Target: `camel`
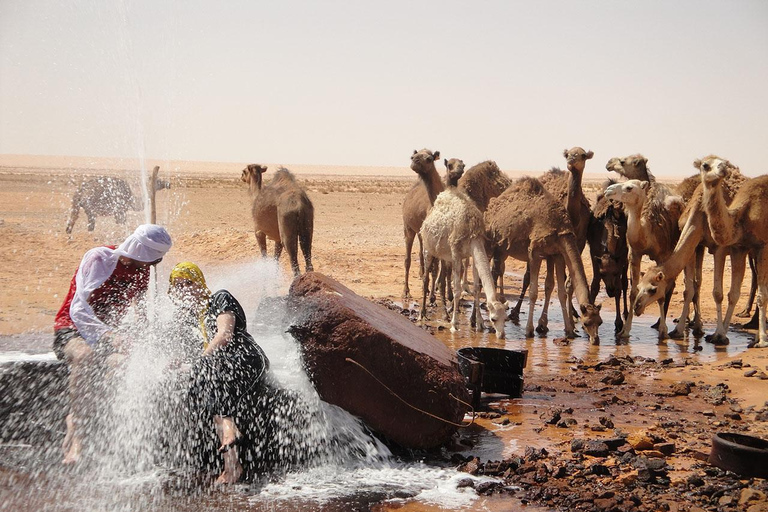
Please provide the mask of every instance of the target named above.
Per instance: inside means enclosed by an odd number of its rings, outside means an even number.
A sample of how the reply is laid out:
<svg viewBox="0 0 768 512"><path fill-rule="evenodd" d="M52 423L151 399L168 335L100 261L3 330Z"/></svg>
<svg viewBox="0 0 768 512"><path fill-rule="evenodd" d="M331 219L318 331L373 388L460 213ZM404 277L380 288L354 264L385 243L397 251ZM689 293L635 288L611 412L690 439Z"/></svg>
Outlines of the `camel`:
<svg viewBox="0 0 768 512"><path fill-rule="evenodd" d="M647 255L659 265L670 257L679 238L678 220L682 212L682 199L678 196L669 195L666 189L655 182L632 179L627 181L609 186L605 191L604 197L623 202L627 218L627 240L629 248L630 274L630 304L634 306L640 277L641 256ZM665 339L667 335L665 318L667 309L674 287L674 280L665 291L665 301L660 306L659 339ZM631 330L633 316L629 314L619 335L622 338L628 338Z"/></svg>
<svg viewBox="0 0 768 512"><path fill-rule="evenodd" d="M563 312L566 336L575 338L575 327L567 303L565 284L566 266L574 282L576 295L580 306L582 323L592 343L599 343L598 327L602 322L599 312L601 307L591 304L582 260L572 225L565 207L543 187L540 181L534 178L522 178L506 189L504 193L490 201L485 216L488 237L493 247L493 255L497 260L511 257L527 262L530 270L529 313L526 329L526 336L533 337L533 314L538 292L538 277L542 260L552 258L558 284L558 294Z"/></svg>
<svg viewBox="0 0 768 512"><path fill-rule="evenodd" d="M497 300L492 281L485 245L485 231L482 213L468 196L455 187L449 187L436 195L439 181L434 165L435 155L430 151L425 149L420 151L413 150L411 169L418 175L424 184L432 204L422 225L420 233L424 243L425 268L429 269L434 259L451 262L454 289L459 290L461 277L461 260L472 256L475 260L475 311L479 313L479 293L480 287L478 281L482 281L486 294L489 317L499 339L505 338L504 325L506 314L506 305ZM460 294L456 292L453 298L453 309L451 319L451 330L455 333L458 329L458 322ZM426 320L426 301L428 289L428 273L425 271L421 313L422 320Z"/></svg>
<svg viewBox="0 0 768 512"><path fill-rule="evenodd" d="M66 233L70 235L78 218L81 207L85 211L88 221L88 231L94 231L97 216L114 216L117 224L125 224L127 210L140 211L145 207L140 198L134 196L127 181L120 178L102 176L85 180L78 187L73 195L70 215L66 227ZM155 191L170 188L170 181L157 179L155 183Z"/></svg>
<svg viewBox="0 0 768 512"><path fill-rule="evenodd" d="M582 186L583 174L587 161L595 156L592 151L586 151L580 147L574 147L570 149L563 150L563 155L566 159L568 173L554 167L538 180L553 196L564 204L575 233L580 253L586 245L591 216L591 206L584 194ZM554 284L552 262L547 261L547 276L545 280L545 299L541 317L537 329L541 333L547 332L547 313L549 301ZM517 303L510 312L510 318L518 319L524 295L530 281L528 268L523 280L523 286ZM567 285L568 302L572 303L573 290L569 281ZM572 316L577 317L576 311L570 306ZM598 272L593 263L593 275ZM500 268L497 273L504 274Z"/></svg>
<svg viewBox="0 0 768 512"><path fill-rule="evenodd" d="M736 247L754 251L757 268L758 289L757 294L757 306L759 310L759 327L755 347L768 348L768 334L766 330L766 313L765 308L768 297L768 251L766 247L768 240L768 205L765 200L768 196L768 175L763 175L746 181L735 194L730 205L726 204L723 183L729 169L736 168L731 163L714 155L710 155L694 162L694 166L700 170L703 187L703 195L702 202L711 234L715 243L721 246Z"/></svg>
<svg viewBox="0 0 768 512"><path fill-rule="evenodd" d="M603 186L603 190L598 196L592 212L591 224L588 230L588 238L594 271L593 278L590 288L590 300L594 302L599 291L601 279L605 284L607 295L615 300L616 317L614 322L615 332L620 332L623 327L621 300L623 294L624 306L623 310L624 316L628 315L627 293L628 283L628 248L626 239L627 221L622 203L605 198L604 191L608 186L614 184L614 180L608 180Z"/></svg>
<svg viewBox="0 0 768 512"><path fill-rule="evenodd" d="M414 239L418 236L419 246L419 261L420 265L419 274L422 278L425 272L423 250L423 241L419 234L421 227L434 198L430 198L420 178L407 193L402 206L406 255L404 260L405 274L403 297L404 301L411 297L409 285L409 276ZM419 158L420 165L430 166L436 176L435 161L439 159L440 151L432 152L423 148L424 159ZM435 192L435 198L444 188L444 184L440 181L439 175L432 185ZM415 160L412 155L412 165Z"/></svg>
<svg viewBox="0 0 768 512"><path fill-rule="evenodd" d="M252 213L256 237L262 256L267 257L267 237L275 242L274 258L279 260L283 247L287 250L294 276L299 275L298 252L299 245L304 256L306 271L312 271L311 250L313 233L314 213L313 205L306 193L287 169L281 167L276 171L272 180L264 185L262 175L267 171L267 167L257 164L250 164L242 171L241 180L247 184L252 201Z"/></svg>
<svg viewBox="0 0 768 512"><path fill-rule="evenodd" d="M727 343L727 329L736 304L745 266L743 251L735 250L720 246L715 243L709 230L702 202L703 198L703 189L699 175L699 185L691 196L679 221L681 225L681 235L672 255L661 264L650 268L640 280L634 310L636 315L642 314L647 305L662 298L662 290L667 289L669 281L674 281L681 271L685 269L685 285L683 309L676 328L668 334L670 338L684 338L689 309L689 304L693 301L694 309L693 329L696 336L703 334L699 303L699 299L704 249L708 249L715 257L714 287L713 294L717 309L717 323L716 332L708 340L718 344ZM736 168L728 169L723 185L723 189L726 203L730 204L735 194L747 179ZM728 295L729 303L725 318L722 314L723 286L723 277L725 258L729 253L732 261L732 280L731 289Z"/></svg>

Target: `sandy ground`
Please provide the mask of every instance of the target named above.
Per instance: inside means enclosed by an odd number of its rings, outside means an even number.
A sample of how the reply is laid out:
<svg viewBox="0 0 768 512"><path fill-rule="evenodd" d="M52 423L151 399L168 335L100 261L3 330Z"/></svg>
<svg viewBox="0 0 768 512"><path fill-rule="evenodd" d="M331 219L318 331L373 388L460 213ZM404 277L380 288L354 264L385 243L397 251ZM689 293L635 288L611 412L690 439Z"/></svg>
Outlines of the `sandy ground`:
<svg viewBox="0 0 768 512"><path fill-rule="evenodd" d="M601 294L604 309L600 348L587 348L585 339L574 340L569 347L559 347L552 342L563 333L555 327L546 339L522 340L519 328L510 327L508 345L530 349L526 379L535 389L522 403L502 405L503 413L514 419L521 414L532 424L506 433L490 420L478 420L481 426L499 436L511 450L521 452L526 445L561 446L588 429L567 430L548 428L541 432L541 406L552 407L554 403L571 404L580 420L596 416L594 403L607 391L589 386L590 392L578 385L576 400L572 381L582 373L577 364L592 365L611 356L633 354L673 362L624 372L636 394L652 400L639 409L615 411L624 430L636 430L660 422L654 403L662 407L670 384L690 380L702 386L728 384L731 399L745 410L761 409L768 397L768 380L745 376L750 368L768 373L768 350L744 350L749 333L728 349L716 350L710 346L698 354L689 342L645 343L646 351L633 347L617 347L613 340L613 301ZM13 167L0 167L0 284L4 293L0 299L0 335L51 332L53 320L82 254L93 246L118 242L145 218L143 212L130 212L127 224L122 227L109 218L98 218L95 232L87 232L83 214L70 237L64 231L75 183L70 170ZM316 270L332 276L363 296L399 302L403 286L402 200L415 178L399 171L389 176L349 176L303 173L299 176L316 208L313 260ZM239 180L240 167L234 164L207 177L203 171L171 176L172 188L158 193L158 221L169 228L175 245L158 269L162 283L174 262L193 260L205 269L253 262L257 255L246 188ZM687 397L675 397L674 415L699 422L699 435L691 442L690 451L707 451L710 434L734 425L723 418L719 409ZM470 333L465 325L459 335L449 335L440 321L430 322L430 326L452 349L466 344L498 344L492 336ZM705 321L712 323L716 315L712 298L712 259L705 259L702 307ZM510 261L507 265L509 297L518 295L524 264ZM766 437L768 425L744 415L746 429ZM673 315L679 312L682 298L682 275L670 309ZM417 258L415 254L411 274L411 290L419 290ZM746 277L738 310L742 309L750 284ZM701 418L702 407L715 409L716 417ZM646 328L655 319L650 312L637 328ZM494 499L485 498L481 505L496 508ZM624 396L624 401L642 403L643 399ZM284 254L281 266L288 273L288 262ZM741 365L727 365L735 359L741 359Z"/></svg>

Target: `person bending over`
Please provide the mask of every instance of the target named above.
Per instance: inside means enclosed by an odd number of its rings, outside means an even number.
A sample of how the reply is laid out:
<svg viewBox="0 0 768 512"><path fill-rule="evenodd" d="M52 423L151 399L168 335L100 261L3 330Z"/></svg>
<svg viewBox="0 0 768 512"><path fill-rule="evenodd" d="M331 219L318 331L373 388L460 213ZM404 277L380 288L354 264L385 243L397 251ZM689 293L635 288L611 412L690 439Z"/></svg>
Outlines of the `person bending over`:
<svg viewBox="0 0 768 512"><path fill-rule="evenodd" d="M74 464L80 459L83 446L83 435L98 389L94 388L100 371L115 358L115 354L127 349L125 339L115 331L133 301L141 301L148 287L150 266L159 263L172 245L171 237L163 227L146 223L138 227L119 247L109 246L93 248L85 253L71 281L69 291L55 318L53 349L57 357L69 364L69 382L70 411L66 419L67 432L64 441L64 464Z"/></svg>
<svg viewBox="0 0 768 512"><path fill-rule="evenodd" d="M190 262L183 262L176 265L171 272L169 294L180 311L182 318L198 327L203 340L202 355L192 366L190 394L206 416L212 419L220 442L219 453L223 453L224 469L216 481L217 485L235 483L242 477L243 469L239 459L238 447L243 437L235 422L240 401L249 393L257 391L269 368L269 360L247 330L246 316L240 304L230 292L224 289L211 294L200 267Z"/></svg>

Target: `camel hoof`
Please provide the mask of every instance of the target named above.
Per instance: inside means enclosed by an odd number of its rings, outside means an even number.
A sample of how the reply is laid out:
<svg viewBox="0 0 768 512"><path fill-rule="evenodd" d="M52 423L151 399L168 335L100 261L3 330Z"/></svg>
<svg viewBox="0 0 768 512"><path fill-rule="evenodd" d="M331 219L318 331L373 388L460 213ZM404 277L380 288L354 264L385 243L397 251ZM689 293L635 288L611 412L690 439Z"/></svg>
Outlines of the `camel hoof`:
<svg viewBox="0 0 768 512"><path fill-rule="evenodd" d="M533 338L534 336L534 331L532 329L530 330L527 329L526 332L526 338Z"/></svg>
<svg viewBox="0 0 768 512"><path fill-rule="evenodd" d="M653 330L654 329L658 330L660 324L660 320L657 320L655 323L650 326Z"/></svg>
<svg viewBox="0 0 768 512"><path fill-rule="evenodd" d="M546 322L539 322L538 326L535 328L536 332L543 335L543 334L547 334L549 330Z"/></svg>
<svg viewBox="0 0 768 512"><path fill-rule="evenodd" d="M630 333L623 330L616 336L620 339L623 340L628 340L630 337Z"/></svg>
<svg viewBox="0 0 768 512"><path fill-rule="evenodd" d="M615 327L615 333L619 333L623 330L624 322L619 320L614 323Z"/></svg>
<svg viewBox="0 0 768 512"><path fill-rule="evenodd" d="M764 340L753 344L750 348L768 348L768 340Z"/></svg>
<svg viewBox="0 0 768 512"><path fill-rule="evenodd" d="M742 329L748 329L755 330L759 328L759 322L757 321L750 320L749 322L742 324L738 326Z"/></svg>
<svg viewBox="0 0 768 512"><path fill-rule="evenodd" d="M699 338L705 335L705 331L703 330L703 326L699 325L697 325L693 327L692 333L695 337Z"/></svg>
<svg viewBox="0 0 768 512"><path fill-rule="evenodd" d="M679 331L678 329L675 329L667 334L670 339L682 339L685 337L684 332Z"/></svg>
<svg viewBox="0 0 768 512"><path fill-rule="evenodd" d="M750 311L745 309L745 310L735 314L736 317L743 318L749 318L752 316Z"/></svg>
<svg viewBox="0 0 768 512"><path fill-rule="evenodd" d="M727 336L720 334L713 334L705 337L706 341L715 345L722 346L729 344L729 340Z"/></svg>
<svg viewBox="0 0 768 512"><path fill-rule="evenodd" d="M457 332L458 332L459 329L455 326L451 325L450 332L454 333Z"/></svg>

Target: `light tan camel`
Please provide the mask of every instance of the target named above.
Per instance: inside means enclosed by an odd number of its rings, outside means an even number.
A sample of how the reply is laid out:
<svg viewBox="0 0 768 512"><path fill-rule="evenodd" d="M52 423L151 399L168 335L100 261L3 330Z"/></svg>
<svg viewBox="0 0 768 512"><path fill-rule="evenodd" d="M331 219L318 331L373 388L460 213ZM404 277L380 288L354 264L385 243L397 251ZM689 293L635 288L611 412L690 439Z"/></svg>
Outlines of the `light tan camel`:
<svg viewBox="0 0 768 512"><path fill-rule="evenodd" d="M506 189L504 193L490 201L485 217L487 233L493 248L495 258L511 257L528 263L531 283L529 294L529 314L526 329L526 336L533 337L533 315L538 292L538 278L542 260L551 258L554 264L558 285L558 294L563 312L566 336L575 337L575 326L567 305L565 285L565 267L573 278L577 298L580 305L582 324L591 341L596 344L599 340L598 329L602 321L599 314L600 308L589 301L589 294L583 265L573 229L565 207L557 200L534 178L522 178Z"/></svg>
<svg viewBox="0 0 768 512"><path fill-rule="evenodd" d="M727 329L737 301L745 266L743 251L717 245L711 235L702 203L703 189L700 176L696 176L700 184L690 196L685 209L679 220L681 227L681 235L672 255L661 264L650 268L641 279L638 288L638 293L634 306L635 315L640 315L649 304L655 301L663 300L663 291L668 288L670 281L674 281L681 271L685 270L685 283L683 309L676 326L669 334L669 338L684 338L690 303L694 304L693 334L700 337L703 333L699 301L704 249L708 249L714 256L715 262L713 297L716 305L717 315L717 324L716 331L708 340L718 344L727 342ZM727 170L727 174L723 182L723 190L726 203L730 204L735 194L747 179L736 168ZM728 308L724 318L722 312L723 290L723 278L725 257L730 254L732 264L732 280Z"/></svg>
<svg viewBox="0 0 768 512"><path fill-rule="evenodd" d="M694 161L694 166L700 170L703 186L703 205L712 237L715 243L721 246L734 246L754 251L757 267L758 288L757 303L759 311L759 327L755 347L764 348L768 347L768 334L766 330L766 302L768 298L768 251L766 247L768 241L768 175L759 176L744 183L736 193L730 205L726 204L723 188L723 179L734 166L730 162L713 155Z"/></svg>
<svg viewBox="0 0 768 512"><path fill-rule="evenodd" d="M405 246L405 257L404 261L405 275L403 298L405 300L411 297L409 285L409 276L414 239L418 236L419 246L419 276L423 278L425 272L423 250L423 242L419 232L429 209L437 195L444 189L444 184L440 180L435 167L435 162L441 156L439 151L432 152L426 148L414 154L411 159L414 165L414 157L418 154L418 164L432 169L437 178L432 185L436 192L431 200L420 178L407 193L402 206ZM429 172L426 168L423 172ZM434 300L434 293L431 294Z"/></svg>
<svg viewBox="0 0 768 512"><path fill-rule="evenodd" d="M267 237L275 242L275 259L279 259L283 248L287 250L294 275L299 275L298 252L299 245L304 256L306 271L312 271L311 248L313 233L314 210L313 205L306 193L287 169L281 167L276 171L272 180L268 184L263 184L262 176L267 170L266 166L251 164L242 171L241 180L248 185L252 201L252 214L257 241L263 258L267 255Z"/></svg>
<svg viewBox="0 0 768 512"><path fill-rule="evenodd" d="M475 284L475 311L479 312L479 280L483 283L486 293L489 317L498 338L505 338L504 325L506 314L506 305L497 300L492 281L488 259L485 249L485 231L482 214L469 197L455 187L449 187L436 196L437 173L433 164L434 158L428 150L414 151L411 167L424 183L429 197L434 199L421 228L420 233L424 243L425 268L429 269L434 259L451 262L454 289L458 290L460 286L462 259L472 256L476 261ZM460 294L456 292L453 298L453 309L451 319L451 330L455 332L459 326L458 318ZM428 277L425 273L421 314L421 319L426 320L426 300L428 289Z"/></svg>
<svg viewBox="0 0 768 512"><path fill-rule="evenodd" d="M627 240L629 247L630 275L630 304L634 305L637 294L642 256L647 255L659 265L670 257L678 240L680 231L678 221L682 211L682 199L678 196L669 195L667 189L654 182L633 179L609 186L605 192L605 198L623 202L627 218ZM667 309L674 287L673 280L665 292L665 302L660 306L659 339L665 339L667 335L665 318ZM633 317L631 313L625 320L625 324L619 336L623 338L629 338Z"/></svg>

